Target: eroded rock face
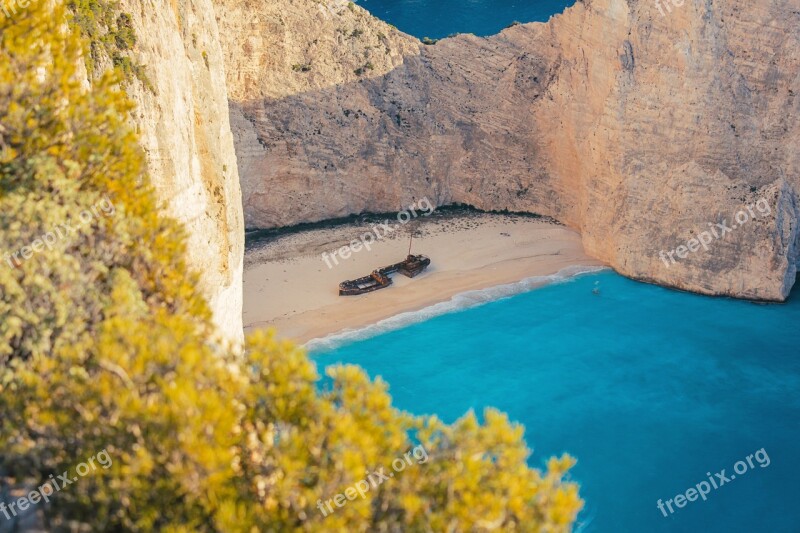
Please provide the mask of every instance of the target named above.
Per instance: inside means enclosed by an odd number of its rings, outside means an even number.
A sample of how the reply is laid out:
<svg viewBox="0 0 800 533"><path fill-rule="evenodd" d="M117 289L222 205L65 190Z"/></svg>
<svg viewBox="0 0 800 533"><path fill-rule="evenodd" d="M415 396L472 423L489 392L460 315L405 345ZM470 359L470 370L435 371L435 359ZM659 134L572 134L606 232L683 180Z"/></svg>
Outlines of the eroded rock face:
<svg viewBox="0 0 800 533"><path fill-rule="evenodd" d="M135 83L127 90L137 105L134 117L156 191L166 213L184 224L188 235L188 263L200 276L200 287L211 305L215 322L223 336L237 343L242 341L242 277L244 238L239 177L229 120L224 68L213 4L208 0L193 0L181 3L158 2L145 4L129 0L121 5L123 10L131 14L137 37L134 59L144 65L152 90L141 83Z"/></svg>
<svg viewBox="0 0 800 533"><path fill-rule="evenodd" d="M274 227L368 211L392 211L424 195L440 205L459 201L484 209L506 209L550 215L581 231L587 251L628 276L698 292L770 300L784 300L795 280L800 239L798 228L800 181L800 10L795 2L752 0L689 1L668 11L649 0L596 0L579 2L546 24L517 25L487 39L464 34L424 47L355 8L311 0L291 0L252 8L240 0L221 0L217 6L227 66L232 119L243 186L246 225L256 227ZM755 210L746 222L697 248L702 232L734 223L737 212L768 204L768 217ZM371 62L373 69L356 72L362 62ZM311 63L310 71L291 67Z"/></svg>
<svg viewBox="0 0 800 533"><path fill-rule="evenodd" d="M536 111L536 127L543 129L562 122L570 128L566 133L553 131L544 138L556 148L549 154L551 172L566 180L569 173L581 176L581 194L570 222L581 230L587 251L632 277L699 292L769 300L784 300L796 278L798 219L797 196L800 189L800 160L795 150L800 139L800 76L800 15L795 4L758 1L689 2L662 15L654 3L596 0L551 21L562 71L551 90L556 96ZM770 216L750 216L748 221L674 264L658 258L721 222L736 226L736 214L762 200L770 205ZM566 169L559 160L572 161Z"/></svg>

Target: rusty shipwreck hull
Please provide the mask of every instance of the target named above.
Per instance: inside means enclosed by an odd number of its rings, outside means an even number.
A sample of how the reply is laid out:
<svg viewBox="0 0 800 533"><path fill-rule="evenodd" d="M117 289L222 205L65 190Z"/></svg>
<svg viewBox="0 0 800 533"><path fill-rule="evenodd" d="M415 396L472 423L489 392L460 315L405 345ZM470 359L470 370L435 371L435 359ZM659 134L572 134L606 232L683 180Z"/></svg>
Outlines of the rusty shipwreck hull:
<svg viewBox="0 0 800 533"><path fill-rule="evenodd" d="M364 294L390 286L392 282L390 275L398 272L408 277L412 278L418 275L422 272L430 265L431 261L427 256L421 255L408 255L404 261L391 265L377 269L367 276L353 280L343 281L339 286L339 296L348 296Z"/></svg>

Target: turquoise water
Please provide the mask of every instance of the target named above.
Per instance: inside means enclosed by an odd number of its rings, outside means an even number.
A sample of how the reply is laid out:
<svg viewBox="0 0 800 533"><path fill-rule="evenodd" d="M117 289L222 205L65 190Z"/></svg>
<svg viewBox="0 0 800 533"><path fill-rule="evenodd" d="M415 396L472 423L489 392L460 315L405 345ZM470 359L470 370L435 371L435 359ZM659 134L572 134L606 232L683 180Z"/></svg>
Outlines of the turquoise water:
<svg viewBox="0 0 800 533"><path fill-rule="evenodd" d="M468 410L495 406L526 426L526 442L534 451L529 463L540 468L549 456L567 451L579 459L571 477L579 483L587 506L581 514L579 532L800 532L800 357L800 295L796 291L788 305L760 305L739 301L702 297L637 283L605 271L449 314L313 355L322 367L337 362L355 363L388 381L397 407L419 414L436 414L450 423ZM656 506L657 499L669 500L725 468L729 478L736 462L763 448L770 462L765 468L753 457L753 468L708 494L707 501L692 501L665 518Z"/></svg>
<svg viewBox="0 0 800 533"><path fill-rule="evenodd" d="M442 38L454 33L473 33L480 36L495 34L514 21L525 22L546 21L554 14L562 12L565 7L573 4L575 0L403 0L357 0L356 3L368 10L375 16L396 26L402 31L418 37Z"/></svg>

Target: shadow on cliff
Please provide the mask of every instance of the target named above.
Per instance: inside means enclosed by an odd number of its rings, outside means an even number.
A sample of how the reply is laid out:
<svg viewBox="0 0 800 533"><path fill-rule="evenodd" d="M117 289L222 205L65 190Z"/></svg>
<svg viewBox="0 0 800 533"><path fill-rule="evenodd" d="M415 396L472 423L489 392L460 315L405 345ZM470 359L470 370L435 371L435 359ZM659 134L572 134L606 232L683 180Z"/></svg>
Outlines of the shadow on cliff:
<svg viewBox="0 0 800 533"><path fill-rule="evenodd" d="M230 103L231 120L237 143L247 225L251 227L283 226L334 218L367 211L393 211L412 198L428 197L439 205L462 203L488 210L499 209L540 214L562 219L565 195L553 192L559 188L547 171L540 134L532 123L537 108L545 98L559 68L554 61L526 51L536 32L526 26L511 29L519 35L515 39L501 38L482 39L466 34L426 47L420 55L407 57L404 64L384 75L278 99L267 99Z"/></svg>

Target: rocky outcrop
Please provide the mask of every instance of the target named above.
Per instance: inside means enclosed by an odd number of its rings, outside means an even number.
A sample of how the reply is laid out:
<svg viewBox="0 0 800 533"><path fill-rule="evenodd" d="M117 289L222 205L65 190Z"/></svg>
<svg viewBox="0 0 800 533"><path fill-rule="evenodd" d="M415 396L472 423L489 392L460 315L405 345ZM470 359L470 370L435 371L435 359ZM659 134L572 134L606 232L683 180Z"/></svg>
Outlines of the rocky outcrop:
<svg viewBox="0 0 800 533"><path fill-rule="evenodd" d="M157 194L163 203L164 212L184 224L188 237L188 263L200 276L199 283L211 306L215 322L224 336L237 343L243 339L241 312L244 235L238 170L229 120L224 69L217 26L211 1L141 3L128 0L120 7L131 15L138 40L132 58L143 66L149 83L134 82L125 89L137 103L134 118Z"/></svg>
<svg viewBox="0 0 800 533"><path fill-rule="evenodd" d="M483 209L526 211L552 216L581 231L586 250L628 276L697 292L769 300L784 300L795 280L799 248L800 138L800 12L793 3L764 0L688 1L677 7L669 0L585 0L544 24L517 25L487 39L464 34L426 47L384 25L353 5L312 0L293 0L254 7L242 0L220 0L217 6L232 102L230 108L242 180L246 224L255 227L274 227L368 211L392 211L424 195L440 204L467 203Z"/></svg>
<svg viewBox="0 0 800 533"><path fill-rule="evenodd" d="M800 43L800 13L788 3L761 1L687 2L662 14L654 1L624 2L605 0L574 7L566 16L552 20L550 34L557 38L558 60L563 69L551 90L556 96L537 110L536 127L567 124L567 132L553 131L544 138L555 147L548 155L551 172L563 180L572 173L581 176L580 196L568 221L581 230L586 250L629 276L698 292L770 300L784 300L796 278L798 250L798 219L797 196L800 191L800 160L791 148L800 140ZM719 235L699 250L693 240L716 228ZM763 200L769 207L769 214L746 210ZM675 262L660 257L674 250L681 253ZM696 248L688 253L677 247Z"/></svg>

